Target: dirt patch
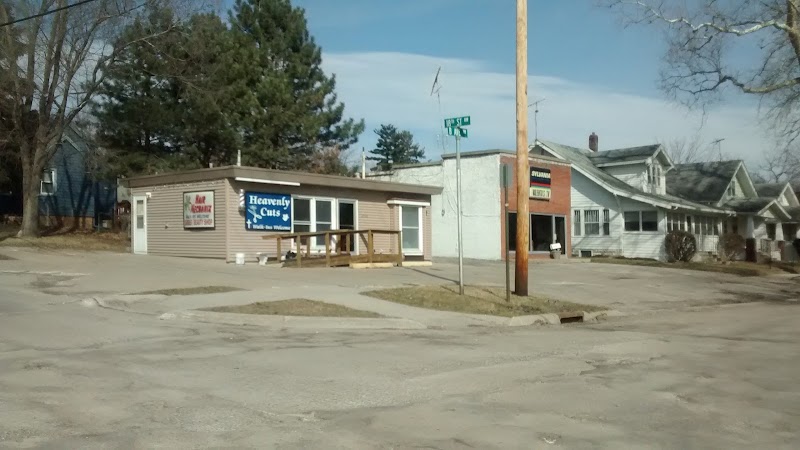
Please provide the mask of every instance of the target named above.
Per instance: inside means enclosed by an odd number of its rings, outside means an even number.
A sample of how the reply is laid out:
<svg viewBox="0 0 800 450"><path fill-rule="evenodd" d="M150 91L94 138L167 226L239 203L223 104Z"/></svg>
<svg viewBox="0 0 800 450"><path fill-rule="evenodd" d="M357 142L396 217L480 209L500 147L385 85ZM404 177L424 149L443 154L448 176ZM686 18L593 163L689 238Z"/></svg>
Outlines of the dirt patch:
<svg viewBox="0 0 800 450"><path fill-rule="evenodd" d="M0 255L0 260L7 260L5 261L11 260L15 260L15 258L1 254Z"/></svg>
<svg viewBox="0 0 800 450"><path fill-rule="evenodd" d="M36 238L18 238L11 234L6 233L4 238L0 232L0 247L27 247L51 250L74 250L97 251L125 252L129 251L130 241L126 233L104 232L73 232L61 234L46 235Z"/></svg>
<svg viewBox="0 0 800 450"><path fill-rule="evenodd" d="M770 303L793 304L799 304L798 299L799 294L790 290L783 289L778 292L766 293L745 292L729 290L722 291L728 297L716 300L718 304L733 304L748 303L763 302Z"/></svg>
<svg viewBox="0 0 800 450"><path fill-rule="evenodd" d="M558 314L600 311L606 309L601 307L551 299L543 296L520 297L512 295L510 303L506 302L504 288L495 287L469 286L465 287L465 295L459 295L457 286L448 285L444 286L422 286L375 290L363 294L384 300L423 308L476 314L483 314L507 317L552 313Z"/></svg>
<svg viewBox="0 0 800 450"><path fill-rule="evenodd" d="M306 299L290 299L272 302L260 302L244 305L214 307L200 309L204 311L227 313L266 315L330 317L378 318L383 316L372 312L358 310L349 308L344 306Z"/></svg>
<svg viewBox="0 0 800 450"><path fill-rule="evenodd" d="M241 291L244 289L228 286L198 286L200 287L183 288L167 289L147 291L135 293L129 295L154 295L177 296L211 294Z"/></svg>

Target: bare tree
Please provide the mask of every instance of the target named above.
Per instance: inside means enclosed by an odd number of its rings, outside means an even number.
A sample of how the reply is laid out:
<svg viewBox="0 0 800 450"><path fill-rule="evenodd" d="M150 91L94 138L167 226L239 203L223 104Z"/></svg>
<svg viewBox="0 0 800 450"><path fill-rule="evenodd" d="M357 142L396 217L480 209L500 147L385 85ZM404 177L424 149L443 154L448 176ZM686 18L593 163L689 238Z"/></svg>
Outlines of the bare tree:
<svg viewBox="0 0 800 450"><path fill-rule="evenodd" d="M765 182L774 183L796 180L800 177L800 158L797 157L798 152L790 146L776 147L765 155L759 167L759 173Z"/></svg>
<svg viewBox="0 0 800 450"><path fill-rule="evenodd" d="M98 0L71 5L67 0L17 0L0 2L0 25L16 19L17 23L0 27L0 54L20 54L16 67L11 68L19 73L12 83L2 86L4 97L8 97L13 105L5 121L8 125L8 137L15 143L22 170L23 218L20 236L38 236L38 197L42 173L51 160L65 128L74 121L96 93L103 80L106 70L124 48L132 43L121 38L123 29L149 7L166 0ZM171 32L169 27L145 39L155 39L161 34Z"/></svg>
<svg viewBox="0 0 800 450"><path fill-rule="evenodd" d="M661 88L671 97L690 106L702 107L720 99L729 90L756 96L765 108L764 118L781 137L790 142L800 137L800 11L800 0L761 0L757 1L699 0L688 2L681 0L598 0L619 12L626 24L649 24L661 26L667 31L668 47L661 76Z"/></svg>
<svg viewBox="0 0 800 450"><path fill-rule="evenodd" d="M675 164L687 164L706 161L710 158L710 147L703 144L702 140L698 134L688 138L676 138L662 144L667 154Z"/></svg>

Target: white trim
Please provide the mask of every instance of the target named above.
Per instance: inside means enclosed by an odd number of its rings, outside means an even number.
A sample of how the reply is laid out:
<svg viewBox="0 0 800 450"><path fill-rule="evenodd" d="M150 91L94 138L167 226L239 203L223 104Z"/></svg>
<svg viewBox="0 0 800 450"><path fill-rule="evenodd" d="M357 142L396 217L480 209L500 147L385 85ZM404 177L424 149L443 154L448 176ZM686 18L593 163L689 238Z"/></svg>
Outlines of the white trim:
<svg viewBox="0 0 800 450"><path fill-rule="evenodd" d="M57 169L54 167L43 169L42 178L40 181L40 189L39 196L43 197L47 197L56 195L57 187ZM43 178L44 172L49 171L51 175L51 180L49 184L53 185L52 186L52 192L48 193L43 192L43 187L45 183Z"/></svg>
<svg viewBox="0 0 800 450"><path fill-rule="evenodd" d="M393 199L387 201L387 205L399 205L425 207L430 207L430 202L420 201L410 201Z"/></svg>
<svg viewBox="0 0 800 450"><path fill-rule="evenodd" d="M131 224L131 252L135 254L148 254L148 241L147 243L148 227L147 206L148 200L147 195L137 195L131 197L131 213L132 217ZM137 203L140 199L142 201L143 209L142 213L143 219L143 232L144 240L141 244L142 251L137 252L137 214L138 216Z"/></svg>
<svg viewBox="0 0 800 450"><path fill-rule="evenodd" d="M678 203L664 202L649 198L643 197L640 195L618 190L610 186L590 173L572 163L570 167L586 177L591 181L605 189L613 195L625 197L640 202L667 209L676 209L680 208L687 209L691 211L700 211L719 214L735 214L734 210L708 209L683 205ZM536 141L534 145L539 145L555 156L559 159L570 162L568 160L540 141Z"/></svg>
<svg viewBox="0 0 800 450"><path fill-rule="evenodd" d="M273 180L261 179L242 177L235 177L235 181L256 183L277 185L292 186L298 187L302 185L298 182L279 181Z"/></svg>
<svg viewBox="0 0 800 450"><path fill-rule="evenodd" d="M340 203L350 203L354 205L354 229L358 230L359 217L358 213L359 209L359 204L358 200L349 198L340 198L336 200L336 229L339 229L341 217L340 217L338 208ZM353 254L358 255L359 253L359 240L355 234L354 234L352 238L354 246L353 247Z"/></svg>
<svg viewBox="0 0 800 450"><path fill-rule="evenodd" d="M335 230L338 225L337 199L333 197L322 197L302 195L292 195L292 225L291 232L295 234L295 213L296 209L294 203L296 199L309 200L309 232L318 232L317 227L316 205L317 201L329 202L331 205L331 213L330 230ZM313 241L312 249L317 250L324 249L324 241L321 243L317 242L319 237L310 237Z"/></svg>
<svg viewBox="0 0 800 450"><path fill-rule="evenodd" d="M791 215L786 211L781 204L776 201L778 200L772 200L772 201L759 211L756 215L761 216L769 209L774 205L774 206L778 207L779 211L783 214L784 218L785 219L789 220L791 219Z"/></svg>
<svg viewBox="0 0 800 450"><path fill-rule="evenodd" d="M604 167L609 167L620 166L640 164L646 164L650 158L646 158L648 159L629 161L621 162L607 163L595 164L595 167L601 168Z"/></svg>
<svg viewBox="0 0 800 450"><path fill-rule="evenodd" d="M424 224L424 218L423 216L424 206L413 204L414 202L402 204L398 204L398 228L401 234L401 240L400 238L401 248L399 251L404 255L419 256L424 254L424 232L423 228ZM403 242L402 235L403 230L402 213L403 213L402 208L406 206L418 208L418 248L407 251L402 247Z"/></svg>

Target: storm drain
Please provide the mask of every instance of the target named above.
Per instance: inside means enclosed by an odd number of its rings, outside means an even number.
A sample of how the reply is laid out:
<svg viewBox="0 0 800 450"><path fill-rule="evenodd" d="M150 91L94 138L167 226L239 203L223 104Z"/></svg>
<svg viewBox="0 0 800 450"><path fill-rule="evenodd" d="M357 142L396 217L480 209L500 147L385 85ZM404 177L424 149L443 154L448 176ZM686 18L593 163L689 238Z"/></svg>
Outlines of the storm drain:
<svg viewBox="0 0 800 450"><path fill-rule="evenodd" d="M559 313L560 323L563 324L572 323L583 322L583 313Z"/></svg>

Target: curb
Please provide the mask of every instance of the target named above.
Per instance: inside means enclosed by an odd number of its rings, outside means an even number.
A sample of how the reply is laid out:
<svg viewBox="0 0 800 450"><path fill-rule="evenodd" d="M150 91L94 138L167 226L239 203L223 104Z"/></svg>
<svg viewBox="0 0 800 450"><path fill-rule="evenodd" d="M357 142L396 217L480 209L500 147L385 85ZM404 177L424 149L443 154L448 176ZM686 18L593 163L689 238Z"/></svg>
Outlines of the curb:
<svg viewBox="0 0 800 450"><path fill-rule="evenodd" d="M204 322L233 325L242 325L259 326L275 328L312 329L344 329L353 330L386 329L417 330L428 329L424 324L408 319L386 318L353 318L319 317L279 316L239 314L231 313L222 313L203 311L177 311L163 314L158 319L163 320L192 320Z"/></svg>
<svg viewBox="0 0 800 450"><path fill-rule="evenodd" d="M517 316L510 318L506 325L510 327L516 327L538 325L557 325L561 324L561 317L557 314L543 314L539 315L535 315ZM595 322L610 317L621 317L629 315L612 309L606 311L590 312L583 312L582 323Z"/></svg>

